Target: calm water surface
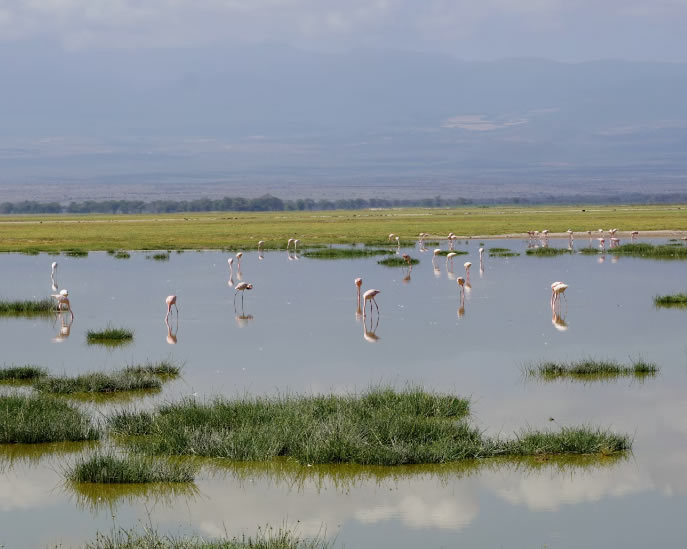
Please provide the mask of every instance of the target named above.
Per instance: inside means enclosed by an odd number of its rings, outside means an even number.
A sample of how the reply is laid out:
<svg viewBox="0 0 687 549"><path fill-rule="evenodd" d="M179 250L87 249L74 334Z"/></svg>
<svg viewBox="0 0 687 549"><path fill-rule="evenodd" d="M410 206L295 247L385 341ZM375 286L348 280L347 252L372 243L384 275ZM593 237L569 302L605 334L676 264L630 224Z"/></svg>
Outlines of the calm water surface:
<svg viewBox="0 0 687 549"><path fill-rule="evenodd" d="M8 299L42 297L51 293L50 262L58 260L56 283L68 290L76 317L70 327L57 318L0 318L3 363L40 364L57 374L116 369L130 363L168 358L184 363L183 378L167 384L160 394L128 400L128 406L146 406L196 393L197 397L359 391L381 383L400 387L411 384L472 397L472 420L487 433L508 435L527 426L542 428L589 423L634 435L634 453L622 459L590 459L561 462L494 462L438 467L370 468L208 462L192 488L143 487L96 490L64 486L61 471L84 447L78 444L31 448L15 445L0 446L0 544L14 548L77 544L115 526L126 528L151 523L164 532L212 535L254 533L260 525L294 525L302 535L319 534L335 539L338 547L468 547L549 548L683 546L687 501L687 310L654 309L653 295L685 291L687 263L576 255L549 258L525 257L526 241L484 241L486 247L507 247L524 255L512 258L484 258L484 271L480 272L476 240L456 246L470 253L455 258L452 274L441 257L433 268L431 251L405 250L422 261L411 272L377 265L377 259L321 261L282 252L244 253L240 275L255 286L235 312L225 252L172 253L169 261L152 261L140 252L123 261L99 252L84 258L0 254L1 296ZM641 382L625 379L602 383L540 382L523 378L522 365L544 359L572 360L586 357L617 359L623 363L640 356L661 366L660 375ZM85 332L109 325L134 329L133 343L113 349L87 345ZM354 277L363 277L363 289L378 288L380 313L365 324L356 314ZM567 331L554 326L549 306L550 284L557 279L570 284L563 310ZM472 261L471 286L461 312L456 276L464 276L463 262ZM172 321L172 339L164 322L166 295L178 294L179 318ZM83 404L97 415L114 404Z"/></svg>

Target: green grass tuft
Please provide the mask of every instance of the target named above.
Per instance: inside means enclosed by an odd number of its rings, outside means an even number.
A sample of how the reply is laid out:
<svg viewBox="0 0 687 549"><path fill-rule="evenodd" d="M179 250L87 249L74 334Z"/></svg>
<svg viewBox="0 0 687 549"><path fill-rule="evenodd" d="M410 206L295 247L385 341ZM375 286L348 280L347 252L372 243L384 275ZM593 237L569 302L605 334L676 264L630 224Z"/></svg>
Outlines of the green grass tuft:
<svg viewBox="0 0 687 549"><path fill-rule="evenodd" d="M68 250L64 250L63 252L65 256L81 258L88 257L88 252L87 250L75 249L70 249Z"/></svg>
<svg viewBox="0 0 687 549"><path fill-rule="evenodd" d="M679 260L687 260L687 246L655 245L644 243L631 243L618 246L612 249L612 254L654 259Z"/></svg>
<svg viewBox="0 0 687 549"><path fill-rule="evenodd" d="M153 390L159 390L162 384L160 380L152 375L129 372L125 371L110 374L98 372L94 373L88 373L73 377L66 376L56 377L46 377L37 379L33 385L34 389L43 393L59 394L90 393L110 393L130 391Z"/></svg>
<svg viewBox="0 0 687 549"><path fill-rule="evenodd" d="M443 256L449 255L447 254L449 253L455 253L458 255L466 255L470 252L463 250L441 250L438 255Z"/></svg>
<svg viewBox="0 0 687 549"><path fill-rule="evenodd" d="M384 255L389 255L395 253L392 251L387 249L367 248L322 248L320 249L309 250L301 254L305 257L316 259L350 259L375 256Z"/></svg>
<svg viewBox="0 0 687 549"><path fill-rule="evenodd" d="M127 374L136 375L153 375L163 377L176 377L180 374L181 368L169 360L163 360L156 362L146 361L145 363L136 365L131 365L124 368L123 372Z"/></svg>
<svg viewBox="0 0 687 549"><path fill-rule="evenodd" d="M571 253L571 250L564 248L540 247L534 248L527 249L526 254L531 256L542 257L551 257Z"/></svg>
<svg viewBox="0 0 687 549"><path fill-rule="evenodd" d="M382 260L377 261L378 264L389 267L401 267L409 265L402 257L398 257L394 256L395 257L389 257ZM415 265L419 264L420 260L411 257L410 262L411 265Z"/></svg>
<svg viewBox="0 0 687 549"><path fill-rule="evenodd" d="M151 259L157 261L167 261L171 258L169 253L154 253L156 254L146 255L146 259Z"/></svg>
<svg viewBox="0 0 687 549"><path fill-rule="evenodd" d="M92 440L99 438L98 430L93 427L89 418L83 411L62 400L42 395L13 394L0 397L0 443L35 443Z"/></svg>
<svg viewBox="0 0 687 549"><path fill-rule="evenodd" d="M89 330L87 333L87 342L90 344L103 344L116 345L130 342L133 338L133 331L123 328L115 328L109 327L100 331Z"/></svg>
<svg viewBox="0 0 687 549"><path fill-rule="evenodd" d="M7 382L27 382L39 378L45 377L47 374L47 370L41 367L32 365L27 365L23 366L7 366L0 368L0 383Z"/></svg>
<svg viewBox="0 0 687 549"><path fill-rule="evenodd" d="M677 294L658 296L654 296L654 303L656 307L668 307L687 308L687 293L677 293Z"/></svg>
<svg viewBox="0 0 687 549"><path fill-rule="evenodd" d="M591 247L593 248L583 248L577 251L581 254L584 255L597 255L602 252L601 251L600 249Z"/></svg>
<svg viewBox="0 0 687 549"><path fill-rule="evenodd" d="M469 402L456 396L431 393L412 388L401 392L381 388L372 390L360 396L289 396L232 400L217 398L207 403L200 403L193 399L161 405L154 411L121 411L108 418L108 425L112 434L134 450L149 455L169 455L217 457L240 461L267 461L277 458L289 458L302 463L316 464L331 463L356 463L366 465L389 465L447 463L468 459L506 455L512 448L516 455L522 455L525 447L518 448L509 440L485 438L479 430L467 421ZM578 447L566 447L565 453L587 453L589 444ZM608 434L598 444L615 448L607 442Z"/></svg>
<svg viewBox="0 0 687 549"><path fill-rule="evenodd" d="M520 253L514 252L510 249L497 247L492 247L494 248L489 248L489 257L516 257L520 256Z"/></svg>
<svg viewBox="0 0 687 549"><path fill-rule="evenodd" d="M55 303L50 297L38 300L26 300L10 301L0 300L0 315L11 316L24 316L47 315L53 313L56 309Z"/></svg>
<svg viewBox="0 0 687 549"><path fill-rule="evenodd" d="M131 257L130 253L129 253L125 251L117 251L112 254L115 259L128 259Z"/></svg>
<svg viewBox="0 0 687 549"><path fill-rule="evenodd" d="M631 449L632 442L630 437L626 435L620 435L598 428L584 426L576 428L562 427L558 432L526 430L518 434L514 439L503 442L495 442L496 452L500 452L504 455L515 456L560 455L583 454L596 454L609 455Z"/></svg>
<svg viewBox="0 0 687 549"><path fill-rule="evenodd" d="M526 375L551 380L565 378L584 380L600 380L623 376L655 376L659 370L658 366L640 359L634 361L631 365L627 366L614 361L606 360L584 359L567 363L544 362L534 365L530 365L525 368Z"/></svg>
<svg viewBox="0 0 687 549"><path fill-rule="evenodd" d="M188 463L155 460L139 456L118 456L111 454L95 454L90 456L80 458L65 475L69 481L108 484L158 483L163 482L168 483L193 482L197 468Z"/></svg>

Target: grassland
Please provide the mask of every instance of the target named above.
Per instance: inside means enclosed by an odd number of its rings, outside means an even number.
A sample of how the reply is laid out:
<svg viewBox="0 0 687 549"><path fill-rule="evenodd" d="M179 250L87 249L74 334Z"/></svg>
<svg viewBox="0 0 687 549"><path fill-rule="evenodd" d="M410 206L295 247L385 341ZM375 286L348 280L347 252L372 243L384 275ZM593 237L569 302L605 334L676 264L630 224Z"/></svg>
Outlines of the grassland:
<svg viewBox="0 0 687 549"><path fill-rule="evenodd" d="M193 482L197 469L188 462L156 460L134 455L120 456L113 454L96 453L87 457L80 457L65 474L68 481L75 482L110 484L124 484Z"/></svg>
<svg viewBox="0 0 687 549"><path fill-rule="evenodd" d="M191 399L163 405L152 411L119 411L107 420L113 436L135 451L150 455L206 456L243 461L263 461L284 457L308 464L351 463L366 465L388 465L445 463L475 458L566 453L614 453L629 449L632 443L629 437L587 427L563 429L559 432L524 432L511 439L485 437L480 430L468 422L469 401L455 396L436 394L414 389L397 392L390 389L374 389L360 396L291 396L230 400L219 398L203 404Z"/></svg>
<svg viewBox="0 0 687 549"><path fill-rule="evenodd" d="M92 330L87 331L87 342L90 344L94 344L117 345L130 342L133 338L133 331L123 328L119 328L107 327L106 329L98 331Z"/></svg>
<svg viewBox="0 0 687 549"><path fill-rule="evenodd" d="M687 308L687 293L677 293L677 294L658 296L654 296L654 302L655 306L660 307L666 307Z"/></svg>
<svg viewBox="0 0 687 549"><path fill-rule="evenodd" d="M93 440L99 438L99 432L91 424L89 417L83 412L65 401L41 395L12 394L0 396L0 443L36 443L70 441Z"/></svg>
<svg viewBox="0 0 687 549"><path fill-rule="evenodd" d="M222 249L227 247L253 249L259 240L264 240L267 249L284 249L288 238L299 238L303 246L319 244L348 244L359 243L388 245L388 234L394 232L406 240L422 232L431 233L433 240L452 231L463 236L523 234L536 228L546 227L552 232L564 233L569 227L577 233L600 227L619 227L623 230L651 231L656 230L686 231L685 207L670 206L567 207L472 207L445 209L423 209L417 208L385 210L308 212L266 212L105 216L101 215L1 216L2 236L0 251L127 250Z"/></svg>
<svg viewBox="0 0 687 549"><path fill-rule="evenodd" d="M546 380L553 380L565 378L587 381L600 380L625 376L643 377L654 376L658 373L659 369L656 364L639 359L628 365L624 365L615 361L607 360L582 359L577 361L569 362L554 362L548 361L529 365L524 369L527 376L536 377Z"/></svg>
<svg viewBox="0 0 687 549"><path fill-rule="evenodd" d="M55 302L49 298L45 298L38 300L18 300L12 301L4 300L0 300L0 316L26 316L49 315L53 313L56 309Z"/></svg>

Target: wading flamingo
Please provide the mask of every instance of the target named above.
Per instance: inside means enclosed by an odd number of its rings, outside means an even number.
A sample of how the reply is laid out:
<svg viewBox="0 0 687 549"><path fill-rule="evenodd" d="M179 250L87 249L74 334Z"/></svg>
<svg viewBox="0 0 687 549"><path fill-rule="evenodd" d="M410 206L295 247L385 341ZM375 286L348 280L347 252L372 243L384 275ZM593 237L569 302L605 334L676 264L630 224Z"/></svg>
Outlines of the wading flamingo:
<svg viewBox="0 0 687 549"><path fill-rule="evenodd" d="M294 245L294 252L297 252L297 247L301 240L295 239L293 243Z"/></svg>
<svg viewBox="0 0 687 549"><path fill-rule="evenodd" d="M458 317L460 318L464 316L465 312L465 281L462 277L458 277L456 280L460 288L460 303L458 311Z"/></svg>
<svg viewBox="0 0 687 549"><path fill-rule="evenodd" d="M405 254L402 254L402 259L405 261L407 265L409 270L412 269L411 257L407 254L403 253Z"/></svg>
<svg viewBox="0 0 687 549"><path fill-rule="evenodd" d="M168 318L171 311L172 306L174 306L178 316L178 307L176 303L177 297L176 295L171 295L166 297L167 313L165 319L166 322Z"/></svg>
<svg viewBox="0 0 687 549"><path fill-rule="evenodd" d="M394 233L390 233L388 237L389 242L390 241L396 238L396 235Z"/></svg>
<svg viewBox="0 0 687 549"><path fill-rule="evenodd" d="M470 268L472 264L471 262L466 262L465 261L464 266L466 273L466 284L469 285L470 285Z"/></svg>
<svg viewBox="0 0 687 549"><path fill-rule="evenodd" d="M258 241L257 248L259 252L263 251L265 242L263 240L259 240L261 241Z"/></svg>
<svg viewBox="0 0 687 549"><path fill-rule="evenodd" d="M635 242L637 235L638 237L639 232L637 231L633 231L629 234L631 234L631 241L634 242Z"/></svg>
<svg viewBox="0 0 687 549"><path fill-rule="evenodd" d="M356 314L359 315L362 313L361 308L361 292L362 278L359 277L354 280L354 283L357 289L357 309Z"/></svg>
<svg viewBox="0 0 687 549"><path fill-rule="evenodd" d="M56 274L57 266L58 268L58 263L56 262L52 262L51 267L51 277L52 277Z"/></svg>
<svg viewBox="0 0 687 549"><path fill-rule="evenodd" d="M292 245L295 240L296 239L290 238L289 238L287 242L287 250L289 250L291 245Z"/></svg>
<svg viewBox="0 0 687 549"><path fill-rule="evenodd" d="M363 312L365 313L367 301L371 302L370 303L370 314L372 314L372 303L374 303L377 309L378 314L379 312L379 308L375 298L381 291L376 289L371 289L364 292L363 297L364 302L363 307Z"/></svg>
<svg viewBox="0 0 687 549"><path fill-rule="evenodd" d="M238 271L240 271L241 267L241 259L243 255L243 253L242 252L238 252L237 254L236 252L237 266Z"/></svg>
<svg viewBox="0 0 687 549"><path fill-rule="evenodd" d="M235 288L234 305L235 307L236 296L240 291L242 294L242 308L243 306L244 294L245 290L251 290L253 289L253 285L249 283L245 282L239 282L241 283L237 284Z"/></svg>
<svg viewBox="0 0 687 549"><path fill-rule="evenodd" d="M432 262L436 270L435 260L438 255L440 255L441 250L439 249L434 249L433 252L433 257Z"/></svg>
<svg viewBox="0 0 687 549"><path fill-rule="evenodd" d="M451 268L453 265L453 261L454 257L458 254L455 252L449 252L446 256L446 265L448 270L448 266L450 260L451 263Z"/></svg>
<svg viewBox="0 0 687 549"><path fill-rule="evenodd" d="M71 308L70 302L68 298L68 292L65 288L57 294L51 294L51 298L52 297L56 299L58 308L58 312L62 312L63 310L67 310L71 313L73 318L73 312ZM62 309L64 305L67 309Z"/></svg>

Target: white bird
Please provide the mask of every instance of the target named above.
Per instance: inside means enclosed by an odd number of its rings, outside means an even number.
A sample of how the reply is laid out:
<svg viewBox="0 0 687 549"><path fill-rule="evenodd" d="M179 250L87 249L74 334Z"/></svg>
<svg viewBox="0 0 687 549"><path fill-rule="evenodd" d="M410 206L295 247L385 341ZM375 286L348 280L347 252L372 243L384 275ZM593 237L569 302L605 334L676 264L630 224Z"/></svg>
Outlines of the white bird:
<svg viewBox="0 0 687 549"><path fill-rule="evenodd" d="M239 282L241 283L237 284L235 288L234 305L235 307L235 298L239 291L242 293L242 306L243 308L243 304L244 294L245 290L251 290L253 289L253 285L249 283L245 282Z"/></svg>
<svg viewBox="0 0 687 549"><path fill-rule="evenodd" d="M364 292L363 297L364 304L363 308L363 312L365 312L365 308L368 301L370 301L370 310L372 314L372 303L374 303L377 309L377 312L379 312L379 308L377 303L374 297L382 291L375 289L371 289Z"/></svg>

